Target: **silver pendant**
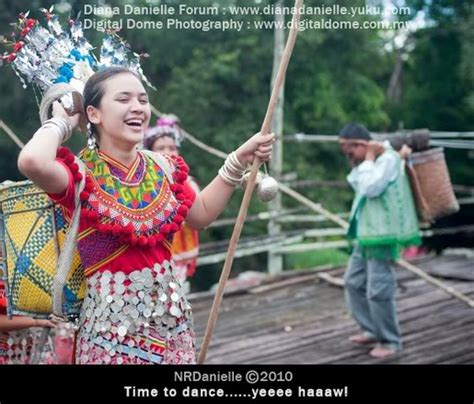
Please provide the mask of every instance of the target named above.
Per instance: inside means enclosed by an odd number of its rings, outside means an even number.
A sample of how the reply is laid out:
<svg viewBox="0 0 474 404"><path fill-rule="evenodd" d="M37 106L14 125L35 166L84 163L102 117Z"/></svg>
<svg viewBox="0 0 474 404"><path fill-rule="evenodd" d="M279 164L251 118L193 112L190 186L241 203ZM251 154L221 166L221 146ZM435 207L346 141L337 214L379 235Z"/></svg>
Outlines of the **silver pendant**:
<svg viewBox="0 0 474 404"><path fill-rule="evenodd" d="M269 202L275 198L279 190L278 182L272 177L267 174L266 173L258 184L257 189L257 194L260 199L265 202Z"/></svg>
<svg viewBox="0 0 474 404"><path fill-rule="evenodd" d="M89 150L93 150L97 148L96 140L92 132L92 130L90 126L90 124L88 124L87 135L87 147Z"/></svg>

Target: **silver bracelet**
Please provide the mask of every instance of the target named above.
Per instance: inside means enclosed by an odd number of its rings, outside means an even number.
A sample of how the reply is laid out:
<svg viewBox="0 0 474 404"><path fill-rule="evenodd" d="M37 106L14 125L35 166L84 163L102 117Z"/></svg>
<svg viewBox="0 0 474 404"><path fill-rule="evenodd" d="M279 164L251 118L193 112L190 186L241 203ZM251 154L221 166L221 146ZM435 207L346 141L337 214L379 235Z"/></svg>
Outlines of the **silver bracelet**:
<svg viewBox="0 0 474 404"><path fill-rule="evenodd" d="M232 152L226 159L224 165L220 168L218 173L225 182L230 185L235 187L241 183L246 167L239 161L235 152Z"/></svg>
<svg viewBox="0 0 474 404"><path fill-rule="evenodd" d="M72 127L69 122L65 119L61 117L54 117L45 121L40 129L50 129L59 135L61 139L61 143L63 143L71 137L72 133Z"/></svg>
<svg viewBox="0 0 474 404"><path fill-rule="evenodd" d="M240 184L242 178L233 177L229 174L226 171L224 166L222 166L219 170L218 174L219 174L224 181L225 182L230 185L234 187L235 187Z"/></svg>
<svg viewBox="0 0 474 404"><path fill-rule="evenodd" d="M242 170L246 170L246 165L244 165L238 160L236 152L234 151L228 156L229 158L230 163L235 167L235 169L240 171Z"/></svg>
<svg viewBox="0 0 474 404"><path fill-rule="evenodd" d="M49 124L41 126L35 133L34 136L36 136L44 134L43 129L47 129L53 131L59 137L60 141L60 143L62 143L64 137L62 132L58 126L50 124Z"/></svg>
<svg viewBox="0 0 474 404"><path fill-rule="evenodd" d="M236 157L235 152L232 152L229 156L229 162L228 160L229 167L232 171L237 172L241 171L242 169L244 170L247 168L240 164L239 160L237 160L237 155Z"/></svg>

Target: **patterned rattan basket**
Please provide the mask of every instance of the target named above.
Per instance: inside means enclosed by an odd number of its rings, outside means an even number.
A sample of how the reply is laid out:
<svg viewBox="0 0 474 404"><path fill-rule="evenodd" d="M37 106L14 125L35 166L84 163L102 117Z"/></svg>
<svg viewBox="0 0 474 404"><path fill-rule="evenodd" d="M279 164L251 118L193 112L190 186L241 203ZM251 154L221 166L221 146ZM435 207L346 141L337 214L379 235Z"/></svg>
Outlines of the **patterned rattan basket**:
<svg viewBox="0 0 474 404"><path fill-rule="evenodd" d="M408 166L408 170L420 220L428 222L432 222L442 217L455 213L459 210L459 204L454 194L444 154L443 148L436 148L412 154Z"/></svg>
<svg viewBox="0 0 474 404"><path fill-rule="evenodd" d="M51 201L47 194L28 181L12 182L0 185L0 243L2 250L3 275L6 288L9 315L28 315L39 318L48 316L52 311L52 299L51 288L56 270L56 265L66 234L68 227L62 208ZM71 268L64 289L63 312L70 317L77 316L85 293L85 279L79 255L76 250Z"/></svg>

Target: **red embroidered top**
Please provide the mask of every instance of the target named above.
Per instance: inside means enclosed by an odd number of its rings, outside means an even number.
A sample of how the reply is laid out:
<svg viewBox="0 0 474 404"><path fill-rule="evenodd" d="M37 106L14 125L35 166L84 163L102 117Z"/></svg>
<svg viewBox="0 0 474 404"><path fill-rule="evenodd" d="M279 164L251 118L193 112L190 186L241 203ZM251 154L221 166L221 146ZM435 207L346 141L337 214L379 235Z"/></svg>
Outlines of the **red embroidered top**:
<svg viewBox="0 0 474 404"><path fill-rule="evenodd" d="M170 165L173 181L168 180L166 173L149 155L139 152L135 161L129 168L102 152L94 150L84 150L80 157L86 165L85 189L80 194L81 210L78 239L78 250L87 277L99 270L120 271L127 273L171 259L170 249L173 236L180 228L195 198L195 193L186 181L189 169L181 157L164 157ZM67 148L59 148L56 159L65 166L69 174L68 188L61 194L49 194L52 199L63 206L65 219L70 221L75 207L75 183L82 179L72 154Z"/></svg>

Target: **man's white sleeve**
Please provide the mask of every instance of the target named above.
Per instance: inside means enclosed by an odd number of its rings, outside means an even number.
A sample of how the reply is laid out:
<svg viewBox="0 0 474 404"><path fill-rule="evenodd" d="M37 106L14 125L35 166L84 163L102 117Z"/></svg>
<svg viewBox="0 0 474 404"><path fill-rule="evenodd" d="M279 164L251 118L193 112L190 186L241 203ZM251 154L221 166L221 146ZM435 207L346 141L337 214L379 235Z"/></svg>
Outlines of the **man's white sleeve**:
<svg viewBox="0 0 474 404"><path fill-rule="evenodd" d="M396 179L399 173L398 166L398 160L392 153L383 153L375 162L366 160L358 166L358 191L363 195L369 198L373 198L378 196L384 192L390 183Z"/></svg>

